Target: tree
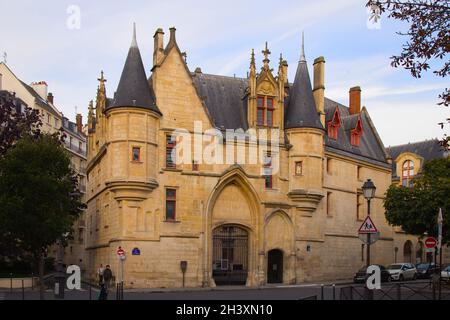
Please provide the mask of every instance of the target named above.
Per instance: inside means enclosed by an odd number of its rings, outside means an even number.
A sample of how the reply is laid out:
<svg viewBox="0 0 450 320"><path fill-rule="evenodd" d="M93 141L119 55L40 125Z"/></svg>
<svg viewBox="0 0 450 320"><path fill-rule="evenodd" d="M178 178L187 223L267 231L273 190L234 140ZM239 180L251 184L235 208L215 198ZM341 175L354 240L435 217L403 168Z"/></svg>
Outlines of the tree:
<svg viewBox="0 0 450 320"><path fill-rule="evenodd" d="M399 55L395 55L391 57L393 67L402 67L410 71L413 77L420 78L422 74L430 69L430 63L440 66L433 69L435 76L445 77L450 74L450 60L446 58L450 50L450 0L410 0L406 1L396 0L369 0L366 5L372 12L373 17L378 17L378 15L387 12L388 17L405 22L409 24L409 31L396 33L409 38L403 46L402 51ZM438 104L448 107L450 104L450 93L449 88L445 88L443 92L439 95L440 102ZM449 149L450 137L445 134L441 144L447 149ZM450 119L446 119L445 122L438 123L441 127L450 124ZM438 61L443 61L441 65Z"/></svg>
<svg viewBox="0 0 450 320"><path fill-rule="evenodd" d="M35 138L28 134L14 144L0 160L0 233L2 237L2 241L6 241L8 246L22 250L30 254L39 266L39 276L42 284L44 269L44 252L47 247L52 245L59 240L63 240L64 235L70 233L73 224L84 208L78 188L77 176L70 166L70 157L61 143L58 135L41 134ZM44 291L44 286L41 285L41 299L43 299Z"/></svg>
<svg viewBox="0 0 450 320"><path fill-rule="evenodd" d="M441 158L432 160L425 162L421 176L416 177L413 181L413 187L407 187L391 185L387 191L384 206L386 210L386 219L392 225L401 227L406 233L421 236L426 232L430 235L437 236L437 218L439 208L442 208L444 221L443 224L443 244L450 244L450 158Z"/></svg>
<svg viewBox="0 0 450 320"><path fill-rule="evenodd" d="M42 122L39 115L39 111L27 107L25 110L18 110L14 104L15 99L14 95L2 95L0 98L0 157L4 156L9 148L14 145L15 142L25 135L31 135L37 137L40 133L40 129Z"/></svg>

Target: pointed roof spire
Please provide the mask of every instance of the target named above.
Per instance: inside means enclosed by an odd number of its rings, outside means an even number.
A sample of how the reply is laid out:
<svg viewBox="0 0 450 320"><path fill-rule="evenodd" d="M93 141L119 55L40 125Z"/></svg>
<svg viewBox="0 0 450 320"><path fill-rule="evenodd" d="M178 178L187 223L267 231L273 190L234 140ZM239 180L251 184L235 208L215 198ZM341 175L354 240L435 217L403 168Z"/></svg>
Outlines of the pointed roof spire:
<svg viewBox="0 0 450 320"><path fill-rule="evenodd" d="M113 103L106 108L108 109L122 107L136 107L150 109L160 114L161 114L156 104L154 95L149 85L136 39L136 29L134 23L133 30L133 37L119 83L114 99Z"/></svg>
<svg viewBox="0 0 450 320"><path fill-rule="evenodd" d="M302 31L302 40L301 53L300 62L306 62L305 54L304 45L304 31Z"/></svg>
<svg viewBox="0 0 450 320"><path fill-rule="evenodd" d="M136 24L134 21L133 26L133 34L132 41L130 47L138 47L136 37Z"/></svg>
<svg viewBox="0 0 450 320"><path fill-rule="evenodd" d="M263 64L263 69L269 69L269 63L270 61L268 57L271 53L271 52L268 48L268 44L266 40L265 45L265 50L262 51L262 52L264 56L264 61L263 59L264 66Z"/></svg>
<svg viewBox="0 0 450 320"><path fill-rule="evenodd" d="M294 82L290 90L290 96L285 118L285 129L294 128L311 128L324 129L317 111L313 95L311 83L308 70L304 52L304 48L303 35L302 36L302 51L300 60L297 69Z"/></svg>

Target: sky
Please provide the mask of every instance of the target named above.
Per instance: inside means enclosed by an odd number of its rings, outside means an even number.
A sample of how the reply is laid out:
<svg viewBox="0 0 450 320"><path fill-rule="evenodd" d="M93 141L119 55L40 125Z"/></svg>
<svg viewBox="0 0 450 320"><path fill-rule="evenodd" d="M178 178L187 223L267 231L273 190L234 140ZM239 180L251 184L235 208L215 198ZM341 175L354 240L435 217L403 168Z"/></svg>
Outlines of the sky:
<svg viewBox="0 0 450 320"><path fill-rule="evenodd" d="M348 106L349 87L360 86L362 90L362 103L367 109L383 141L386 146L442 137L445 132L437 124L450 116L449 108L437 106L439 92L449 85L447 80L435 76L430 72L419 79L413 78L407 70L390 67L390 56L400 53L406 39L395 32L408 30L405 25L382 16L379 28L367 27L369 15L364 5L367 0L328 0L306 1L301 0L257 1L174 0L156 1L133 0L125 1L64 1L25 1L0 0L0 61L7 52L7 64L20 79L28 83L45 80L54 96L57 107L69 118L74 120L76 112L82 113L86 120L88 102L95 97L100 71L106 72L108 96L112 97L116 89L131 40L133 21L137 26L137 38L148 77L152 66L154 31L161 26L165 32L165 45L168 40L169 28L175 26L177 42L181 50L187 52L187 62L191 72L198 66L205 73L245 77L248 71L251 48L255 49L258 68L262 63L262 50L266 40L271 51L271 67L277 70L280 52L289 63L288 78L292 82L300 53L302 30L305 35L305 50L311 75L313 60L319 56L325 56L325 96Z"/></svg>

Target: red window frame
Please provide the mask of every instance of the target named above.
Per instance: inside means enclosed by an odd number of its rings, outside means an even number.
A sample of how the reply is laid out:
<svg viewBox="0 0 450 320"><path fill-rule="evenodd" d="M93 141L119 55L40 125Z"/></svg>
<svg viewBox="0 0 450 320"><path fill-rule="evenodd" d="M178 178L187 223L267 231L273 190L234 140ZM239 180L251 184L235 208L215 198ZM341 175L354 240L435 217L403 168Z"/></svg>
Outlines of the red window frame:
<svg viewBox="0 0 450 320"><path fill-rule="evenodd" d="M170 134L166 135L166 168L176 169L176 160L174 155L172 158L172 151L175 149L176 145L176 141L172 139L174 137Z"/></svg>
<svg viewBox="0 0 450 320"><path fill-rule="evenodd" d="M338 136L338 130L340 127L340 122L341 124L340 118L340 114L339 109L340 108L336 107L332 120L328 121L327 124L328 137L331 139L337 140Z"/></svg>
<svg viewBox="0 0 450 320"><path fill-rule="evenodd" d="M175 221L176 219L176 196L177 190L172 188L166 188L166 221ZM173 217L169 217L168 214L168 204L172 204L173 206ZM173 196L168 194L172 192L173 192Z"/></svg>
<svg viewBox="0 0 450 320"><path fill-rule="evenodd" d="M266 116L267 122L267 126L272 127L273 127L273 123L274 107L274 102L272 97L268 97L266 98L267 114L267 118ZM271 104L269 106L269 102L270 100ZM270 117L269 116L270 113ZM270 122L269 121L270 118Z"/></svg>

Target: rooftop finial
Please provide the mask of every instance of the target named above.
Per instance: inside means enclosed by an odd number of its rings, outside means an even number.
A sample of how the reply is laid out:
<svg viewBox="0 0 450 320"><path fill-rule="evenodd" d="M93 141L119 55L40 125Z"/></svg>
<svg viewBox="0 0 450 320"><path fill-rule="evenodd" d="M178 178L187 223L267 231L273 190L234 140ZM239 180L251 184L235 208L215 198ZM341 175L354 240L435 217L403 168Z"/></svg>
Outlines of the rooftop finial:
<svg viewBox="0 0 450 320"><path fill-rule="evenodd" d="M305 54L304 45L304 31L302 31L302 44L301 53L300 62L306 62Z"/></svg>
<svg viewBox="0 0 450 320"><path fill-rule="evenodd" d="M264 56L264 61L263 59L264 64L263 68L267 70L268 68L269 70L269 63L270 61L268 57L271 53L271 52L268 48L268 44L266 40L265 45L265 50L262 51L262 52Z"/></svg>
<svg viewBox="0 0 450 320"><path fill-rule="evenodd" d="M137 47L136 32L136 23L133 23L133 36L132 40L131 47Z"/></svg>

